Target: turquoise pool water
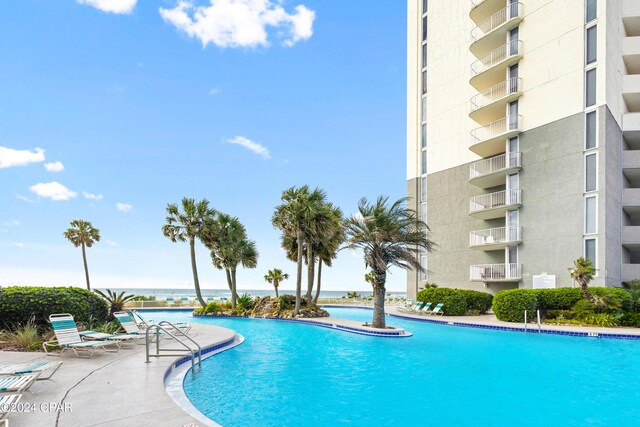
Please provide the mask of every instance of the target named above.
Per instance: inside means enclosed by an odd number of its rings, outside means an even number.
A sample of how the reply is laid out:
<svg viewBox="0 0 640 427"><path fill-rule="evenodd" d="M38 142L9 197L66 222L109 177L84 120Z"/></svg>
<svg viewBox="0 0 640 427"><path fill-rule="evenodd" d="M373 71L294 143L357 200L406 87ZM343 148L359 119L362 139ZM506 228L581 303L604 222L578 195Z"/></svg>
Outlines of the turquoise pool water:
<svg viewBox="0 0 640 427"><path fill-rule="evenodd" d="M245 337L246 341L238 347L206 359L201 372L195 376L187 375L184 384L186 395L200 411L223 426L416 426L433 425L456 426L637 426L640 422L640 343L636 341L557 336L474 329L424 323L390 317L388 323L403 327L415 334L409 338L380 338L359 335L312 326L264 319L223 319L191 318L187 312L155 312L151 318L212 324L233 329ZM370 320L372 311L346 308L330 308L333 316L361 320Z"/></svg>

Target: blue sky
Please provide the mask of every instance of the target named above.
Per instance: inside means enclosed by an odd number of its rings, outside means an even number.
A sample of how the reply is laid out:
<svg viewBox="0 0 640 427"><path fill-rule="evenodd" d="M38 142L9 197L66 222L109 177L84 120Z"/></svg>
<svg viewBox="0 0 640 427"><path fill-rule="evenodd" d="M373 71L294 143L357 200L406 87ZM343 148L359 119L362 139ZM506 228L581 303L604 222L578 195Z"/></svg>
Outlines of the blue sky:
<svg viewBox="0 0 640 427"><path fill-rule="evenodd" d="M406 4L400 1L288 0L200 0L191 4L169 0L23 0L0 3L0 258L0 285L84 285L81 255L62 235L72 219L87 219L102 232L102 240L88 251L89 269L94 287L190 287L191 277L187 244L172 243L161 234L167 203L178 202L182 197L207 198L215 209L240 217L261 253L258 269L238 272L239 288L269 288L261 277L273 266L295 274L295 265L285 259L270 220L283 188L305 184L325 188L329 199L351 215L361 197L375 198L382 193L396 199L405 195ZM344 251L331 269L323 272L323 289L371 289L363 280L365 269L360 255ZM211 266L206 249L198 247L198 262L203 288L226 288L224 274ZM404 290L406 274L393 269L387 283L390 290ZM282 285L292 289L293 279Z"/></svg>

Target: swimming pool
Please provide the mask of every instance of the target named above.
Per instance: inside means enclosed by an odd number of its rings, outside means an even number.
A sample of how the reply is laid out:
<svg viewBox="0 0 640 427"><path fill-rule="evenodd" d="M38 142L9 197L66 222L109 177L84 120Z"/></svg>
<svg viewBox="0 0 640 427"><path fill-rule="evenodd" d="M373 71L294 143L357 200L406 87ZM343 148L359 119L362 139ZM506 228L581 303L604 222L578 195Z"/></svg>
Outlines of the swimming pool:
<svg viewBox="0 0 640 427"><path fill-rule="evenodd" d="M626 426L637 425L640 414L640 342L628 340L595 339L462 328L390 318L388 322L414 332L413 337L400 339L375 338L296 323L259 319L190 318L188 312L153 312L154 319L182 320L228 327L246 338L242 345L205 360L200 374L185 376L184 388L189 400L204 414L224 426L417 426L431 424L454 426L518 426L561 425ZM329 308L333 316L359 320L370 320L372 311L344 308Z"/></svg>

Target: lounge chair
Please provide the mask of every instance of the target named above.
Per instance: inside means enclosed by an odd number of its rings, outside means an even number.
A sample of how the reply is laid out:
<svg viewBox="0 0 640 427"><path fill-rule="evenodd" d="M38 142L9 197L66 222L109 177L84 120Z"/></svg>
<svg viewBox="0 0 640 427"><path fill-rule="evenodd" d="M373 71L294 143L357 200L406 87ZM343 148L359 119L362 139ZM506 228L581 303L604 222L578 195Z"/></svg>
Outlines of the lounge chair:
<svg viewBox="0 0 640 427"><path fill-rule="evenodd" d="M37 375L17 375L13 376L0 376L0 396L4 393L19 393L29 388L37 379Z"/></svg>
<svg viewBox="0 0 640 427"><path fill-rule="evenodd" d="M146 337L146 330L142 330L136 322L134 317L131 313L123 311L118 312L114 312L114 316L124 330L127 334L142 337ZM164 334L161 332L158 339L162 339ZM157 334L152 334L151 340L153 341L153 337Z"/></svg>
<svg viewBox="0 0 640 427"><path fill-rule="evenodd" d="M54 314L48 317L55 334L55 340L43 342L43 348L46 354L50 356L61 356L66 350L70 349L74 351L76 357L82 357L79 352L84 352L87 358L91 358L93 354L96 350L102 350L108 352L117 352L120 347L116 341L112 340L95 340L87 341L82 339L73 318L70 314ZM50 352L56 347L62 348L58 353Z"/></svg>
<svg viewBox="0 0 640 427"><path fill-rule="evenodd" d="M438 303L434 309L427 312L425 312L431 315L443 315L444 313L442 309L444 304L442 303Z"/></svg>
<svg viewBox="0 0 640 427"><path fill-rule="evenodd" d="M422 302L418 302L412 306L405 307L401 307L397 310L407 313L410 313L420 309L420 306L422 306Z"/></svg>
<svg viewBox="0 0 640 427"><path fill-rule="evenodd" d="M12 406L17 404L20 400L23 394L7 394L5 395L0 395L0 421L4 418L11 412ZM3 425L8 426L8 423Z"/></svg>
<svg viewBox="0 0 640 427"><path fill-rule="evenodd" d="M0 365L0 376L11 375L16 375L33 374L37 376L37 380L41 380L48 379L58 370L62 363L60 360L55 362L37 362L13 364L4 365ZM46 371L50 371L46 377L41 375Z"/></svg>
<svg viewBox="0 0 640 427"><path fill-rule="evenodd" d="M132 316L134 321L136 316L139 320L139 322L136 322L140 329L144 330L155 323L154 321L150 320L145 320L140 314L137 310L131 310L131 312L135 317ZM181 322L172 323L173 325L181 331L186 334L188 334L192 327L191 323Z"/></svg>
<svg viewBox="0 0 640 427"><path fill-rule="evenodd" d="M430 313L430 310L429 310L432 305L432 303L430 302L426 302L418 309L413 312L416 314L425 314Z"/></svg>

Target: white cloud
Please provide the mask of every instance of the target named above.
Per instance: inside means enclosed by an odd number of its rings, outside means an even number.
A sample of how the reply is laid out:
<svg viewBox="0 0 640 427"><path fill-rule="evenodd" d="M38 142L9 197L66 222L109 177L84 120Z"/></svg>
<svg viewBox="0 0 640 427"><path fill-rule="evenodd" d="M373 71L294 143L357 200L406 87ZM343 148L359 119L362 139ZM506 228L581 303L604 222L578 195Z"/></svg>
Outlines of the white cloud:
<svg viewBox="0 0 640 427"><path fill-rule="evenodd" d="M25 246L24 243L18 242L14 242L13 245L17 247L21 248Z"/></svg>
<svg viewBox="0 0 640 427"><path fill-rule="evenodd" d="M118 14L128 14L132 12L138 0L76 0L80 4L85 4L91 6L104 12Z"/></svg>
<svg viewBox="0 0 640 427"><path fill-rule="evenodd" d="M103 199L103 195L94 194L83 191L82 193L84 198L91 200L99 200Z"/></svg>
<svg viewBox="0 0 640 427"><path fill-rule="evenodd" d="M30 203L34 203L34 201L26 197L19 194L16 194L16 198L22 201Z"/></svg>
<svg viewBox="0 0 640 427"><path fill-rule="evenodd" d="M45 160L45 151L39 147L32 150L18 150L0 146L0 169L17 166L24 166L31 163L41 162Z"/></svg>
<svg viewBox="0 0 640 427"><path fill-rule="evenodd" d="M204 47L211 43L223 48L269 46L267 27L278 28L278 34L285 35L284 45L291 46L299 41L309 39L313 33L313 22L315 18L315 12L302 5L297 6L293 14L287 13L281 5L279 0L210 0L210 6L195 6L188 0L179 0L173 9L160 8L159 12L163 19L185 33L190 37L199 39Z"/></svg>
<svg viewBox="0 0 640 427"><path fill-rule="evenodd" d="M107 245L114 246L118 246L118 243L114 241L110 240L106 240L105 242Z"/></svg>
<svg viewBox="0 0 640 427"><path fill-rule="evenodd" d="M117 209L121 212L127 212L131 210L132 209L132 205L124 203L116 203L116 205Z"/></svg>
<svg viewBox="0 0 640 427"><path fill-rule="evenodd" d="M242 146L266 159L270 159L270 154L267 148L242 136L237 136L227 140L228 143Z"/></svg>
<svg viewBox="0 0 640 427"><path fill-rule="evenodd" d="M52 172L59 172L64 170L64 165L60 161L56 161L56 162L45 163L44 166L47 171Z"/></svg>
<svg viewBox="0 0 640 427"><path fill-rule="evenodd" d="M32 191L32 192L43 198L49 198L54 201L64 201L69 200L77 196L76 192L72 191L62 184L55 182L51 182L49 183L39 183L28 188Z"/></svg>
<svg viewBox="0 0 640 427"><path fill-rule="evenodd" d="M212 88L211 90L210 88L209 94L213 96L214 95L216 95L220 93L220 92L219 88Z"/></svg>
<svg viewBox="0 0 640 427"><path fill-rule="evenodd" d="M19 226L21 224L20 221L16 220L12 220L3 223L4 226Z"/></svg>

